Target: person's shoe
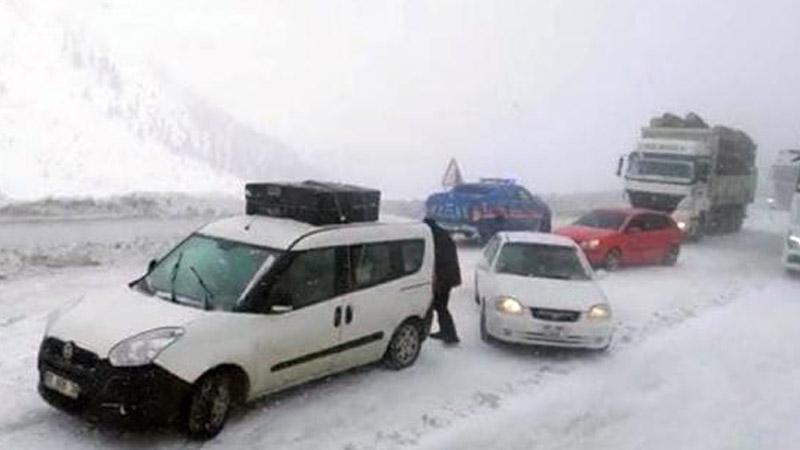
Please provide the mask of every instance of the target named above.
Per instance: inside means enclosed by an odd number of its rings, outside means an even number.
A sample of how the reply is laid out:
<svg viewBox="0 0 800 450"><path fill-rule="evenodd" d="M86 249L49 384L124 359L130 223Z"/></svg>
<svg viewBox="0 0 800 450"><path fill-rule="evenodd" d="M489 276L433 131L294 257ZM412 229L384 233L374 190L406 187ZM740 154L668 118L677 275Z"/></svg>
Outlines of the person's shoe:
<svg viewBox="0 0 800 450"><path fill-rule="evenodd" d="M437 332L435 333L431 333L429 336L430 338L440 340L444 340L444 336L443 336L442 332Z"/></svg>
<svg viewBox="0 0 800 450"><path fill-rule="evenodd" d="M454 345L459 343L460 341L458 337L447 337L449 338L444 338L443 341L445 344Z"/></svg>

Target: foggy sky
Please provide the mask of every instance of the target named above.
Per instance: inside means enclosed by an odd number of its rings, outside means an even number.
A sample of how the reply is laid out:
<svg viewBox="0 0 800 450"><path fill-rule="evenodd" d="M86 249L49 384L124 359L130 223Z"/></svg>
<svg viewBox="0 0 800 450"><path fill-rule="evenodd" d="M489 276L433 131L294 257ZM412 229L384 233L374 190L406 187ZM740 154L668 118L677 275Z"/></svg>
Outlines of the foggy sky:
<svg viewBox="0 0 800 450"><path fill-rule="evenodd" d="M776 149L800 145L800 5L791 0L646 1L625 0L437 1L320 1L106 0L100 3L83 0L87 6L75 12L93 32L101 33L116 50L151 63L170 77L268 133L278 137L337 178L382 187L389 196L419 197L436 188L449 157L458 157L467 178L512 175L539 192L564 192L622 188L613 174L617 156L632 149L639 128L650 116L669 110L681 113L696 111L708 121L744 128L759 143L763 177Z"/></svg>

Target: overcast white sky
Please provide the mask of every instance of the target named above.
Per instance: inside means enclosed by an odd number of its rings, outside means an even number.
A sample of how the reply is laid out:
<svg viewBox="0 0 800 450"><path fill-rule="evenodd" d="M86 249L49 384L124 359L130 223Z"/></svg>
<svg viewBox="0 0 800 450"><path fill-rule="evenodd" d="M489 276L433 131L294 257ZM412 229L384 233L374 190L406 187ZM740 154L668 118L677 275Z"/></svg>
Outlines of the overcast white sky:
<svg viewBox="0 0 800 450"><path fill-rule="evenodd" d="M377 0L308 1L217 0L82 0L69 3L70 14L79 14L92 32L102 33L112 47L155 64L176 80L294 147L339 178L382 187L392 196L420 196L435 188L450 156L457 156L467 177L514 176L540 192L621 188L613 173L617 156L631 148L641 125L652 115L668 110L684 113L694 109L710 122L742 127L759 143L764 164L778 148L800 145L800 4L795 0L670 0L666 1L608 0L455 1Z"/></svg>

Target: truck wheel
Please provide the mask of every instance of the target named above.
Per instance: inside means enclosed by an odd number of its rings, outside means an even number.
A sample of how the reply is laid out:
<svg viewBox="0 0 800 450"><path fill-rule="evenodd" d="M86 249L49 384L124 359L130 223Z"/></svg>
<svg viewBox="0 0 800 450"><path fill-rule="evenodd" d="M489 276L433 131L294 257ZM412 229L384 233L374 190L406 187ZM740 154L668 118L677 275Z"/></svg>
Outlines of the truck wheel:
<svg viewBox="0 0 800 450"><path fill-rule="evenodd" d="M188 407L185 426L187 434L191 439L206 440L213 438L221 431L225 424L233 401L233 395L230 377L225 372L217 371L204 376L195 383Z"/></svg>
<svg viewBox="0 0 800 450"><path fill-rule="evenodd" d="M622 257L621 252L617 249L613 249L609 251L604 260L603 266L610 272L613 272L619 269L621 265L621 261Z"/></svg>
<svg viewBox="0 0 800 450"><path fill-rule="evenodd" d="M680 247L676 245L670 248L665 255L662 264L666 266L672 266L676 265L679 257L680 251Z"/></svg>
<svg viewBox="0 0 800 450"><path fill-rule="evenodd" d="M415 320L407 320L396 329L390 341L384 356L384 364L389 368L393 370L400 370L413 365L420 353L422 341L421 328Z"/></svg>

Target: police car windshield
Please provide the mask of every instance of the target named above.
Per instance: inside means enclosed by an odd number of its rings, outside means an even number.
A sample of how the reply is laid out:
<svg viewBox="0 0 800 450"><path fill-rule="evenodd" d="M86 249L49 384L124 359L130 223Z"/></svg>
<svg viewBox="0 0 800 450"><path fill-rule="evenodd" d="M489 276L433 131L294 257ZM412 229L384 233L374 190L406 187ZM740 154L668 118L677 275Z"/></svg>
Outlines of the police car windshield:
<svg viewBox="0 0 800 450"><path fill-rule="evenodd" d="M497 272L501 273L540 278L547 278L569 280L590 280L589 275L581 263L575 249L570 247L529 243L510 243L503 246L497 262Z"/></svg>
<svg viewBox="0 0 800 450"><path fill-rule="evenodd" d="M163 298L196 307L203 307L207 305L209 309L230 311L234 309L239 298L255 274L265 263L271 265L279 255L277 251L242 243L196 234L188 238L163 259L158 264L144 280L144 287L153 294Z"/></svg>
<svg viewBox="0 0 800 450"><path fill-rule="evenodd" d="M495 187L478 184L466 184L457 186L452 191L459 194L472 195L487 195L491 193Z"/></svg>

